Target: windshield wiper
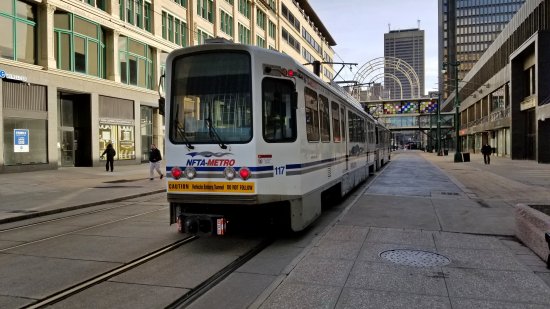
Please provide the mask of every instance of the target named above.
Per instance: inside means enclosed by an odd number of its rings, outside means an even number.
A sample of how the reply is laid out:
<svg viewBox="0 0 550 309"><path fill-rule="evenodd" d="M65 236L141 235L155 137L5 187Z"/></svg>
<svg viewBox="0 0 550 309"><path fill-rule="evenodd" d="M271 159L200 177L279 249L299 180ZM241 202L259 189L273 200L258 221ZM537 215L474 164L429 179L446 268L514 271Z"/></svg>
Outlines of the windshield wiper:
<svg viewBox="0 0 550 309"><path fill-rule="evenodd" d="M187 148L191 150L192 149L194 149L194 147L186 137L185 134L185 132L181 126L179 121L177 119L175 122L176 131L177 131L184 141Z"/></svg>
<svg viewBox="0 0 550 309"><path fill-rule="evenodd" d="M174 123L176 131L176 138L177 136L178 132L183 139L187 148L190 150L194 149L194 145L193 147L187 138L186 138L184 129L182 128L181 124L178 119L179 119L179 105L177 105L175 114Z"/></svg>
<svg viewBox="0 0 550 309"><path fill-rule="evenodd" d="M227 149L227 147L224 143L213 126L210 118L206 118L205 120L207 124L209 131L210 136L211 138L215 138L218 142L218 145L223 149Z"/></svg>

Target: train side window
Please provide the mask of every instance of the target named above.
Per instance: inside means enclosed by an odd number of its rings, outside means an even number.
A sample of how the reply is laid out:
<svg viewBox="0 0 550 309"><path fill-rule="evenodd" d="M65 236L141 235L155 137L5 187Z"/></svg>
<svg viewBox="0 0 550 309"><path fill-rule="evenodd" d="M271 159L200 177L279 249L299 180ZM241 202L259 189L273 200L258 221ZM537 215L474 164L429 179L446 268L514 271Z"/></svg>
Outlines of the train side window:
<svg viewBox="0 0 550 309"><path fill-rule="evenodd" d="M356 142L361 143L365 142L366 138L366 134L365 119L358 115L348 110L349 139L350 142Z"/></svg>
<svg viewBox="0 0 550 309"><path fill-rule="evenodd" d="M304 90L306 126L307 140L311 142L315 142L319 141L319 119L318 108L317 93L311 89L306 87Z"/></svg>
<svg viewBox="0 0 550 309"><path fill-rule="evenodd" d="M340 114L339 107L338 103L334 102L331 102L331 106L332 124L333 141L336 142L340 142Z"/></svg>
<svg viewBox="0 0 550 309"><path fill-rule="evenodd" d="M345 108L343 107L341 107L340 111L341 111L340 115L341 125L341 134L342 132L341 140L344 142L346 139L346 120Z"/></svg>
<svg viewBox="0 0 550 309"><path fill-rule="evenodd" d="M348 129L349 134L348 134L350 143L351 142L356 142L357 140L356 134L355 134L357 126L357 124L356 115L350 111L348 111Z"/></svg>
<svg viewBox="0 0 550 309"><path fill-rule="evenodd" d="M365 125L365 119L360 116L358 116L358 124L359 122L358 131L358 136L359 142L366 142L367 129Z"/></svg>
<svg viewBox="0 0 550 309"><path fill-rule="evenodd" d="M273 143L277 143L294 142L297 137L296 114L296 102L294 102L295 94L294 96L295 89L294 85L291 81L272 78L265 78L262 83L262 125L263 137L266 142Z"/></svg>
<svg viewBox="0 0 550 309"><path fill-rule="evenodd" d="M321 141L324 142L330 142L330 122L329 107L329 103L328 98L325 97L321 95L319 97L319 111L320 117L321 137Z"/></svg>

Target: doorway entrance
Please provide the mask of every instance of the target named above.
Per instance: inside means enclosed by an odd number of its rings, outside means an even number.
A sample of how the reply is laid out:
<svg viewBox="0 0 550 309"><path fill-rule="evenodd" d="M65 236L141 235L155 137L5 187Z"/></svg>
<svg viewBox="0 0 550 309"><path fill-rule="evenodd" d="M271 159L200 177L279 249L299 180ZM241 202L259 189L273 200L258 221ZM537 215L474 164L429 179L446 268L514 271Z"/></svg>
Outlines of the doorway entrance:
<svg viewBox="0 0 550 309"><path fill-rule="evenodd" d="M60 127L59 132L60 154L59 159L60 157L60 162L61 166L74 166L75 159L74 138L74 128L70 127Z"/></svg>
<svg viewBox="0 0 550 309"><path fill-rule="evenodd" d="M79 94L64 92L58 92L58 121L59 165L68 167L92 166L91 141L91 99L89 94Z"/></svg>

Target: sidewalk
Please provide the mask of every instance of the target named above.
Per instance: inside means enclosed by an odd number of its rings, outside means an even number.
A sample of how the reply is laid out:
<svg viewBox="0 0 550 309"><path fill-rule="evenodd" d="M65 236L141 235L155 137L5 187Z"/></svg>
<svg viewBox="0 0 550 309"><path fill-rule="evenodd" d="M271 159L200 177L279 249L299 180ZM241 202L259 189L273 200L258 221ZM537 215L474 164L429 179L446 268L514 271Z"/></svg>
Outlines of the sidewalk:
<svg viewBox="0 0 550 309"><path fill-rule="evenodd" d="M114 172L106 172L104 167L84 167L62 168L54 170L20 173L0 174L0 224L20 219L55 213L63 210L83 208L88 206L97 205L128 198L165 191L166 185L164 180L159 180L158 175L153 181L149 180L149 164L133 165L119 165L115 164Z"/></svg>
<svg viewBox="0 0 550 309"><path fill-rule="evenodd" d="M385 169L364 191L357 193L355 200L336 220L279 275L277 280L252 304L252 308L501 308L550 308L550 272L543 261L514 238L514 204L520 202L549 203L550 166L528 161L513 161L509 159L492 157L491 165L484 165L481 155L472 155L471 162L453 163L453 156L438 157L434 154L415 151L393 153L392 161Z"/></svg>
<svg viewBox="0 0 550 309"><path fill-rule="evenodd" d="M297 257L274 274L274 270L284 257L267 252L260 253L258 257L269 265L260 267L244 266L208 293L208 300L226 304L228 308L251 295L251 290L261 289L263 293L251 304L251 308L524 308L550 308L550 272L543 261L514 238L514 207L517 203L550 204L550 165L493 157L490 165L484 165L481 155L471 154L471 162L453 163L453 155L443 156L417 151L393 152L392 160L364 190L355 191L348 199L349 206L305 248L299 246L288 248L288 243L276 243L271 251L300 252ZM115 173L105 172L104 167L86 168L63 168L53 171L42 171L13 174L0 174L0 224L21 218L56 212L64 208L77 208L119 200L123 198L165 191L165 181L157 178L150 182L148 163L136 166L115 166ZM193 306L197 308L202 308L207 300L201 298ZM265 287L251 286L255 282L266 282ZM222 289L231 285L230 294ZM238 278L248 278L244 284ZM240 300L232 303L232 297Z"/></svg>

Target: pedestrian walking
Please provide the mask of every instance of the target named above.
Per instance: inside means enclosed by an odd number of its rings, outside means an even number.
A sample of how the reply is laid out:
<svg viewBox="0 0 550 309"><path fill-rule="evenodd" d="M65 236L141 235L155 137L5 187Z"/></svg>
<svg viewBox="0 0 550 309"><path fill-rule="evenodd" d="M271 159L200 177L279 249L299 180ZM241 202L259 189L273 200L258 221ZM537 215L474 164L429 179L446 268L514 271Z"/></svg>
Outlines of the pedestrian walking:
<svg viewBox="0 0 550 309"><path fill-rule="evenodd" d="M486 144L482 146L481 151L482 155L483 153L484 163L486 164L490 164L490 158L492 150L492 149L488 143L486 143Z"/></svg>
<svg viewBox="0 0 550 309"><path fill-rule="evenodd" d="M156 146L157 145L153 144L152 143L151 148L149 155L150 167L150 180L151 180L155 179L153 178L154 170L156 170L159 175L161 180L164 176L160 170L162 157L160 151Z"/></svg>
<svg viewBox="0 0 550 309"><path fill-rule="evenodd" d="M104 151L101 156L102 160L106 154L106 166L105 166L107 173L109 170L113 173L114 157L116 154L116 152L111 143L109 143Z"/></svg>

